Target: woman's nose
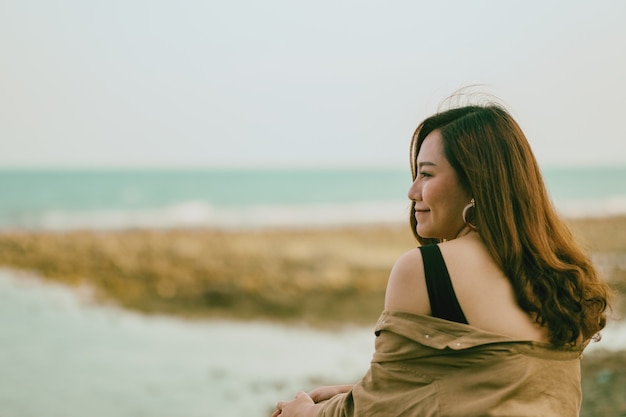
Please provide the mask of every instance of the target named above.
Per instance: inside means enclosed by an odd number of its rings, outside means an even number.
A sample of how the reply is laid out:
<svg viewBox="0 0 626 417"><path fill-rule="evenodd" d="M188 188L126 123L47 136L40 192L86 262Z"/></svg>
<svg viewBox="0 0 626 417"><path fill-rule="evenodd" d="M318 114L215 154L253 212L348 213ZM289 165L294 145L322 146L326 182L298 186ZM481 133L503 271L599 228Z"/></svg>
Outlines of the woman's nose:
<svg viewBox="0 0 626 417"><path fill-rule="evenodd" d="M411 201L415 201L419 199L421 193L418 178L416 178L413 182L408 191L408 197Z"/></svg>

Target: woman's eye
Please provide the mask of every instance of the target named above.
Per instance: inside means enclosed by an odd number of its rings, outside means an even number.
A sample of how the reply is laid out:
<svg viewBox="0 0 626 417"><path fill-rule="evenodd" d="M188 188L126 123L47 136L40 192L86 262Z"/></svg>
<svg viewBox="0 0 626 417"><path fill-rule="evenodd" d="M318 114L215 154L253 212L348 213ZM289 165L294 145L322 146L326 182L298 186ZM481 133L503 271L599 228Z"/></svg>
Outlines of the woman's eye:
<svg viewBox="0 0 626 417"><path fill-rule="evenodd" d="M421 172L418 174L422 177L429 177L430 175L429 173L425 172Z"/></svg>

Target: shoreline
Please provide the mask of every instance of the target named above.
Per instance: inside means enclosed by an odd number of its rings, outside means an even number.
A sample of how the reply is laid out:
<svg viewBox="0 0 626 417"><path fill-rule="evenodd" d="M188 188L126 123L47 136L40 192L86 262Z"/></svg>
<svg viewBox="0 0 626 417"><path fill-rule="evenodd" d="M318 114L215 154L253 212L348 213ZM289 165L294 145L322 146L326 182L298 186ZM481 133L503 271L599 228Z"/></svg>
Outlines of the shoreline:
<svg viewBox="0 0 626 417"><path fill-rule="evenodd" d="M375 321L382 308L388 275L398 256L417 245L407 225L377 224L373 225L239 230L192 229L153 229L14 232L0 231L0 266L30 272L44 279L69 285L90 288L96 302L111 302L134 311L189 317L215 317L247 320L257 318L325 326L347 321L358 325ZM590 253L594 262L615 290L614 310L622 317L626 314L626 216L567 220L575 237Z"/></svg>

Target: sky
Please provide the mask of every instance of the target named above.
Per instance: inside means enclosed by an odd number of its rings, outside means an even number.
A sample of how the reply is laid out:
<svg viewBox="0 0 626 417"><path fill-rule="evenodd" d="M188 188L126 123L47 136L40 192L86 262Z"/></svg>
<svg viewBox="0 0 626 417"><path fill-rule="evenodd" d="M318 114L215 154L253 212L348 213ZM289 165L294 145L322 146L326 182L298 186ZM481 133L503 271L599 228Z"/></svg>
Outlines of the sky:
<svg viewBox="0 0 626 417"><path fill-rule="evenodd" d="M243 1L85 0L0 0L0 168L69 168L368 167L403 168L408 165L408 148L413 131L422 119L437 111L444 99L467 85L498 98L509 109L525 131L541 166L626 166L626 1L619 0L487 1L370 1L320 0L313 2L286 0Z"/></svg>

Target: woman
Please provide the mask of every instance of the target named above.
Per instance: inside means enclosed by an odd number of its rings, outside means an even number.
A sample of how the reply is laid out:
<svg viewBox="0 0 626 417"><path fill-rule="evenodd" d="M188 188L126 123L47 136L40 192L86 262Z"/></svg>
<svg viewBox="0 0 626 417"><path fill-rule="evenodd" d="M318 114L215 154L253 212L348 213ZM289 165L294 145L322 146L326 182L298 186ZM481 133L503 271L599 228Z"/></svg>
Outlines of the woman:
<svg viewBox="0 0 626 417"><path fill-rule="evenodd" d="M553 208L535 159L523 132L509 114L498 105L458 107L432 116L418 126L411 144L412 185L408 194L412 201L411 226L420 246L401 256L391 271L385 298L385 308L376 327L376 349L369 371L357 385L323 387L297 395L295 401L279 402L273 416L487 416L578 416L581 402L580 359L584 347L605 326L608 289Z"/></svg>

